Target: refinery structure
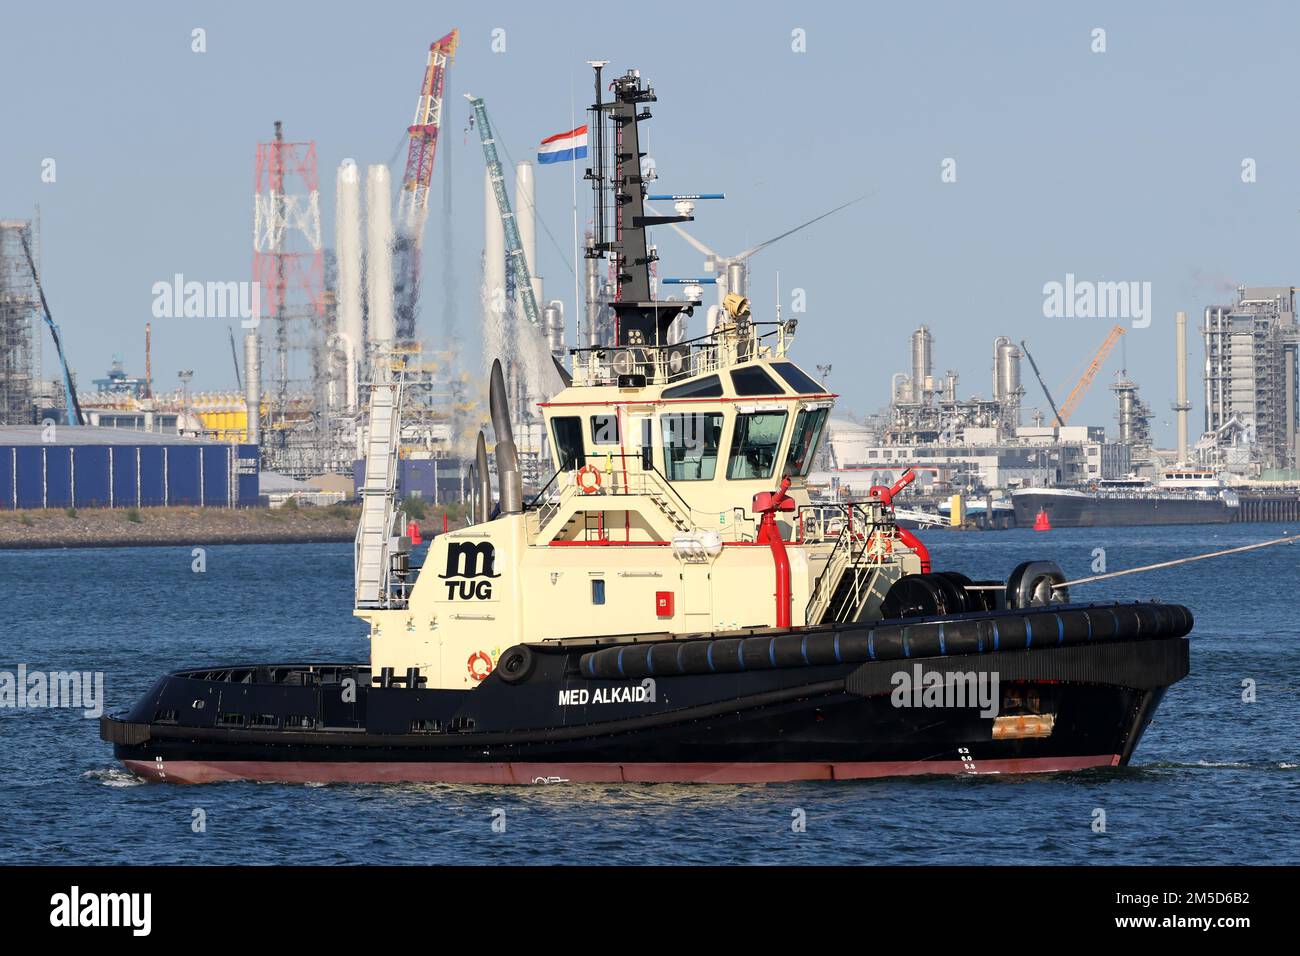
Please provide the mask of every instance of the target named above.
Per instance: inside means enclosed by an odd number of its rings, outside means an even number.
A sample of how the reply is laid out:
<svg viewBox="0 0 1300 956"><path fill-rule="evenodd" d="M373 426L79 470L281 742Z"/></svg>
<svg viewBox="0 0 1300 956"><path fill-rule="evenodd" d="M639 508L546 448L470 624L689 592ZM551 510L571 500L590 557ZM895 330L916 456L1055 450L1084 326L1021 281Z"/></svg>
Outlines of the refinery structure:
<svg viewBox="0 0 1300 956"><path fill-rule="evenodd" d="M1070 415L1083 390L1077 390L1052 420L1038 412L1029 424L1024 423L1026 390L1022 382L1022 362L1030 355L1004 335L991 341L987 395L961 395L957 370L935 376L936 337L924 324L910 335L910 368L892 375L889 409L861 423L843 420L832 422L829 466L821 479L854 493L871 485L887 484L910 467L920 474L921 489L973 493L999 489L1080 483L1123 476L1147 454L1147 426L1131 428L1128 441L1107 441L1105 427L1070 424ZM1095 357L1087 375L1091 381L1109 349Z"/></svg>
<svg viewBox="0 0 1300 956"><path fill-rule="evenodd" d="M548 439L537 404L564 384L574 350L609 349L615 366L634 372L636 353L615 344L619 274L603 265L599 237L623 211L598 201L593 224L581 238L574 219L574 283L547 283L538 265L537 167L500 154L485 100L465 93L483 159L483 244L478 292L483 359L461 354L452 245L450 157L437 153L459 35L454 29L428 47L400 176L384 164L348 159L322 178L314 141L292 138L278 120L255 150L251 272L257 313L229 330L233 389L194 391L191 371L155 373L151 353L156 321L129 337L143 344L144 368L137 375L115 356L106 375L82 382L69 366L41 281L40 218L0 220L0 426L23 427L48 422L238 448L225 459L232 477L253 470L299 480L343 474L362 487L368 446L367 409L372 383L400 381L403 397L398 473L407 493L462 502L473 483L475 450L468 438L487 422L485 375L494 359L501 359L521 473L530 488L548 481ZM1177 445L1168 451L1155 447L1151 410L1134 371L1109 367L1114 416L1105 423L1081 423L1075 416L1125 331L1111 328L1082 374L1058 403L1026 341L992 337L981 384L964 392L958 372L937 363L942 343L927 324L912 331L908 366L891 377L888 407L865 418L833 420L817 472L828 495L858 494L914 468L917 493L986 495L1024 488L1077 487L1158 475L1172 467L1204 469L1228 481L1300 483L1295 288L1238 288L1236 302L1206 307L1199 337L1203 348L1204 428L1191 436L1187 316L1175 320ZM653 166L640 174L647 223L667 227L705 258L694 278L661 276L654 241L629 254L650 264L649 300L696 302L711 285L718 296L704 316L705 333L724 320L728 295L748 296L750 260L758 251L859 201L854 199L734 255L719 254L684 229L698 202L725 198L719 193L656 195ZM441 271L424 262L423 244L439 162L443 187ZM627 159L600 122L592 125L592 157L612 167ZM568 145L572 161L587 155L587 125L543 141L543 149ZM665 329L670 349L688 338L683 314ZM0 485L0 507L18 507L18 481ZM334 234L322 231L322 208L333 198ZM825 386L831 365L818 367Z"/></svg>
<svg viewBox="0 0 1300 956"><path fill-rule="evenodd" d="M1297 356L1300 349L1300 332L1295 313L1295 287L1248 288L1239 286L1235 303L1205 307L1202 330L1204 349L1204 433L1195 450L1204 463L1243 471L1257 465L1266 475L1297 469L1297 443L1299 427L1297 420Z"/></svg>

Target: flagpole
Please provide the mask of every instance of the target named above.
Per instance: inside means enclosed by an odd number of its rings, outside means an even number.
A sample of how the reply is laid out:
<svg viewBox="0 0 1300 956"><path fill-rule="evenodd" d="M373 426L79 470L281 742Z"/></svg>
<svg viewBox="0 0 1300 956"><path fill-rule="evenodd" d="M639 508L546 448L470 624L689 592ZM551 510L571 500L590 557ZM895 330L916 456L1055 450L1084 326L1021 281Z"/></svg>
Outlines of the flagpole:
<svg viewBox="0 0 1300 956"><path fill-rule="evenodd" d="M574 256L573 260L574 290L574 308L573 313L574 319L575 337L574 341L575 347L582 347L580 320L581 306L579 295L580 281L578 252L579 248L576 182L577 156L571 161L572 187L573 246ZM573 82L573 78L571 73L570 78L570 104L571 116L570 129L576 129L576 113Z"/></svg>

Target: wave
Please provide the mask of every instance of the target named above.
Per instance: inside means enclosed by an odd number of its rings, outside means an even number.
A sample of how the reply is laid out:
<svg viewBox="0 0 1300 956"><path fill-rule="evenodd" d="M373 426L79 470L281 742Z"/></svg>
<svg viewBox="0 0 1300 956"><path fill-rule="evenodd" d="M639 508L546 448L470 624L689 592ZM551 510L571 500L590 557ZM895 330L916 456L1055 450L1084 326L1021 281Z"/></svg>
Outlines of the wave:
<svg viewBox="0 0 1300 956"><path fill-rule="evenodd" d="M83 778L94 780L107 787L130 787L145 784L144 780L119 767L110 767L86 771L82 774Z"/></svg>

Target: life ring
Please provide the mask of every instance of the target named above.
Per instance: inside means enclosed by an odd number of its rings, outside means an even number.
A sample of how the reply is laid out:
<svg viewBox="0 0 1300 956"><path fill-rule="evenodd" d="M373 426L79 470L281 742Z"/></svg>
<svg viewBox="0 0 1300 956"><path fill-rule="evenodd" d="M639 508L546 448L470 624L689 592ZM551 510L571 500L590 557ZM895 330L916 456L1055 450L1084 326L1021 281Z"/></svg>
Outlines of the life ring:
<svg viewBox="0 0 1300 956"><path fill-rule="evenodd" d="M587 464L578 470L575 481L578 488L583 494L592 494L599 490L601 483L600 471L593 465Z"/></svg>
<svg viewBox="0 0 1300 956"><path fill-rule="evenodd" d="M493 668L491 657L485 651L477 651L468 658L468 668L470 676L476 681L482 681L492 672Z"/></svg>

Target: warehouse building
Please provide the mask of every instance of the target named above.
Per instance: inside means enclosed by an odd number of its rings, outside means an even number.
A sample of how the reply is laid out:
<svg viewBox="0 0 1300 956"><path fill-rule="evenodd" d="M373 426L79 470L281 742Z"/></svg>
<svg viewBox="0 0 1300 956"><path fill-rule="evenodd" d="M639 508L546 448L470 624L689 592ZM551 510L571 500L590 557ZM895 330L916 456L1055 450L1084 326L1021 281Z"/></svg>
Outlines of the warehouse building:
<svg viewBox="0 0 1300 956"><path fill-rule="evenodd" d="M258 455L256 445L234 445L152 433L81 426L19 426L0 428L0 509L85 508L192 506L226 508L258 505Z"/></svg>
<svg viewBox="0 0 1300 956"><path fill-rule="evenodd" d="M399 458L396 470L396 494L399 500L417 497L434 504L443 504L465 501L468 493L469 470L466 464L455 458ZM365 475L365 459L359 459L354 462L353 480L355 497L359 498Z"/></svg>

